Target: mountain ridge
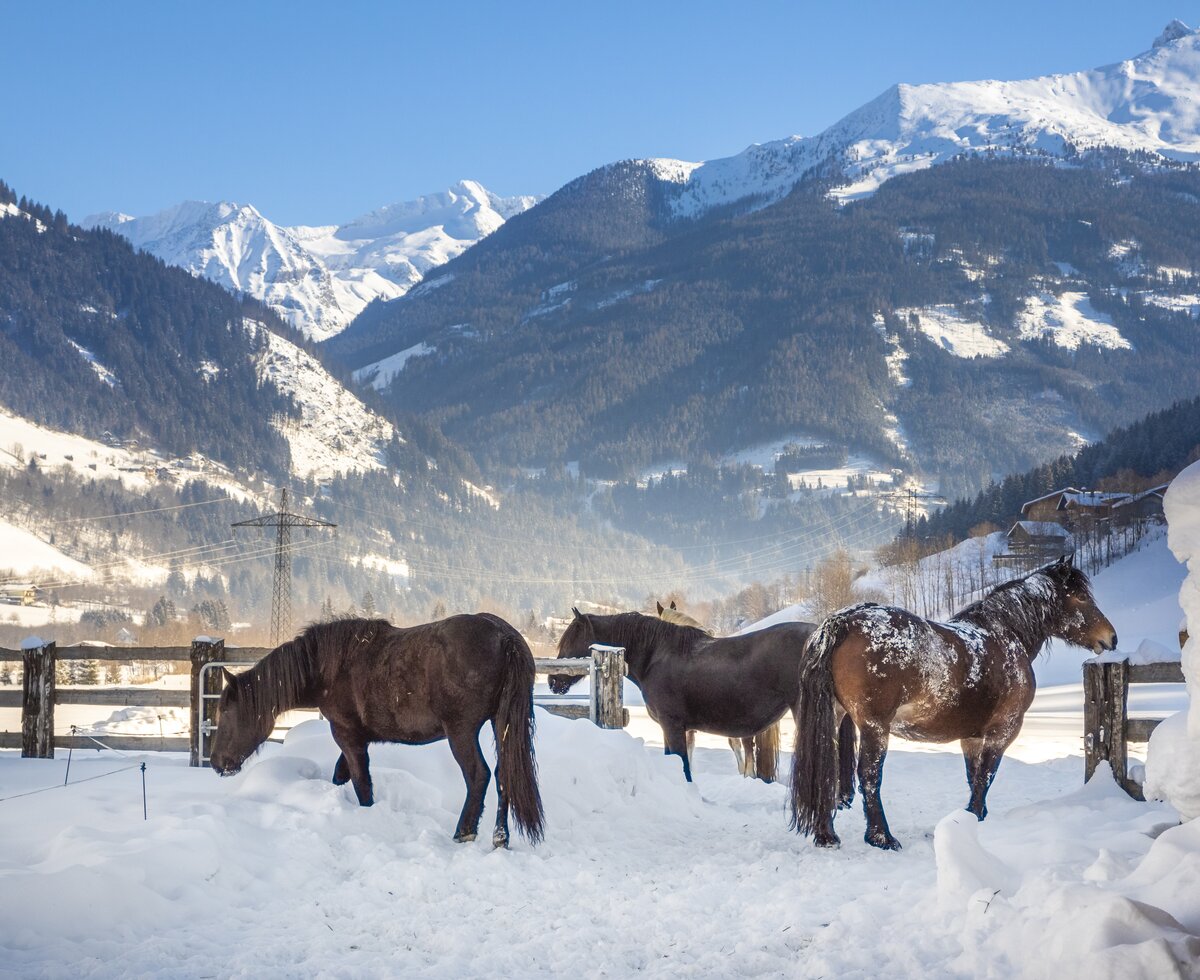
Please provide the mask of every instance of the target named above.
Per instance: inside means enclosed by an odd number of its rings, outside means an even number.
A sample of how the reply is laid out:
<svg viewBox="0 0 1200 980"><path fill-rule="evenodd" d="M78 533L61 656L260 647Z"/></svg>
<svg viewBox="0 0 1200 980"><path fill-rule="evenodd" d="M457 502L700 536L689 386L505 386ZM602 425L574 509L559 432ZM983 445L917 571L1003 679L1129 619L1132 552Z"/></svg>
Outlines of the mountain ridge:
<svg viewBox="0 0 1200 980"><path fill-rule="evenodd" d="M277 225L252 205L233 202L186 201L151 215L136 217L112 210L85 217L82 227L101 227L121 235L165 261L262 301L309 338L323 340L342 330L371 300L398 298L427 274L538 201L532 196L499 197L472 180L461 180L444 191L384 206L339 225Z"/></svg>

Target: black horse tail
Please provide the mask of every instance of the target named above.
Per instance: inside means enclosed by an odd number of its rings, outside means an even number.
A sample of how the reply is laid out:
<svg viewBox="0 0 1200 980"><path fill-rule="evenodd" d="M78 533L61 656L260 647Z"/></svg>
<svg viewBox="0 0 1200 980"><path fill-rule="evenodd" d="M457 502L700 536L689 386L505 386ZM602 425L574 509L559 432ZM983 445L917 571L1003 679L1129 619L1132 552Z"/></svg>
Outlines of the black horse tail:
<svg viewBox="0 0 1200 980"><path fill-rule="evenodd" d="M503 639L506 656L505 675L493 724L497 745L497 781L504 798L510 807L518 829L531 844L538 844L544 837L544 811L539 789L534 744L533 688L536 674L532 652L522 636L514 631Z"/></svg>
<svg viewBox="0 0 1200 980"><path fill-rule="evenodd" d="M796 713L797 728L791 782L790 827L800 833L811 836L826 826L836 809L839 785L839 756L834 720L835 716L832 668L832 653L848 633L848 619L836 613L824 621L808 641L800 667L800 682Z"/></svg>
<svg viewBox="0 0 1200 980"><path fill-rule="evenodd" d="M780 724L777 722L755 736L754 741L755 763L755 773L757 777L766 782L773 782L777 779L778 757L780 738Z"/></svg>

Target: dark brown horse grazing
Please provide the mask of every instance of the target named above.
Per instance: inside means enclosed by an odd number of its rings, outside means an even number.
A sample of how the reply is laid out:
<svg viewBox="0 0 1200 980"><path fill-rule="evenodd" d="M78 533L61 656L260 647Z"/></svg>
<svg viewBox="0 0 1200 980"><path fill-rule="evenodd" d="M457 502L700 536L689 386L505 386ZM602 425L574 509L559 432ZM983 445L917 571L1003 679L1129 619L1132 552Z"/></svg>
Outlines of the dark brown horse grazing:
<svg viewBox="0 0 1200 980"><path fill-rule="evenodd" d="M986 796L1004 752L1017 735L1036 688L1032 660L1051 636L1098 651L1116 647L1117 637L1110 622L1095 605L1087 576L1066 558L1000 586L944 623L930 621L898 608L868 603L841 610L828 618L811 638L801 673L792 786L792 827L813 837L818 846L839 845L832 821L839 788L834 724L845 715L856 725L862 740L857 770L867 819L866 843L889 850L901 847L890 832L879 797L889 733L933 743L961 739L971 796L967 809L983 821L987 813Z"/></svg>
<svg viewBox="0 0 1200 980"><path fill-rule="evenodd" d="M777 722L752 738L728 739L730 747L734 754L741 774L746 777L753 777L769 783L776 781L780 732L780 726ZM678 625L689 626L703 630L708 635L714 635L696 619L678 609L675 601L671 600L669 608L664 608L660 601L656 603L659 618ZM687 748L690 759L694 745L694 731L688 731L687 736Z"/></svg>
<svg viewBox="0 0 1200 980"><path fill-rule="evenodd" d="M815 627L809 623L785 623L736 637L714 638L697 628L673 624L634 612L615 615L585 615L574 609L574 619L559 641L558 657L587 657L590 645L598 643L623 647L629 676L642 692L650 716L662 726L665 752L681 757L686 780L692 781L685 733L697 730L739 739L751 737L778 721L786 711L793 709L798 694L800 665L806 641ZM564 693L580 678L551 674L548 684L555 693ZM852 735L843 741L846 765L853 765Z"/></svg>
<svg viewBox="0 0 1200 980"><path fill-rule="evenodd" d="M311 625L295 639L276 648L249 671L235 676L226 671L211 759L212 767L223 776L236 773L250 754L267 739L280 712L296 708L318 708L329 721L333 737L342 752L334 768L333 783L351 782L361 806L374 804L367 745L374 741L424 745L445 738L467 784L467 795L453 839L462 842L475 840L490 774L477 739L484 722L491 720L497 748L497 815L492 844L507 847L509 807L520 831L533 844L543 837L543 810L537 783L532 695L535 671L531 650L516 629L497 616L464 614L412 628L395 628L384 620L345 619Z"/></svg>

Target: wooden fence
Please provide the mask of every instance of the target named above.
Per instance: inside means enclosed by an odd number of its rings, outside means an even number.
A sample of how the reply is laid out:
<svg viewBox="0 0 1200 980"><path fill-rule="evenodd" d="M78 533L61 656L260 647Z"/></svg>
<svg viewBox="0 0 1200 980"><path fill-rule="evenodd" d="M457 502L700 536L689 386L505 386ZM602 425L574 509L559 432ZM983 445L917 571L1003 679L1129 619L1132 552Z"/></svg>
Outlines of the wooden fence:
<svg viewBox="0 0 1200 980"><path fill-rule="evenodd" d="M188 751L192 767L207 763L205 737L216 729L215 709L223 678L216 666L251 666L270 650L266 648L226 648L223 639L201 638L186 647L68 647L60 650L54 642L20 650L0 649L0 662L20 662L23 666L22 691L0 691L0 708L21 708L21 732L0 731L0 748L20 748L26 758L53 758L55 748L96 748L93 735L55 735L55 706L67 704L110 706L189 707L189 734L185 737L103 734L103 745L116 750L149 751ZM546 710L569 718L588 718L601 728L623 728L628 722L628 711L623 707L622 682L625 675L624 649L597 645L588 658L534 660L538 674L561 674L591 678L590 693L576 697L542 696L535 701ZM148 662L189 662L191 668L189 690L168 690L143 687L56 686L56 667L59 660L129 663Z"/></svg>
<svg viewBox="0 0 1200 980"><path fill-rule="evenodd" d="M1101 760L1109 762L1116 782L1135 799L1144 800L1141 783L1129 776L1128 742L1147 742L1162 718L1128 718L1128 692L1130 683L1183 683L1185 678L1179 661L1132 665L1125 661L1116 662L1089 660L1083 663L1085 782L1090 779Z"/></svg>

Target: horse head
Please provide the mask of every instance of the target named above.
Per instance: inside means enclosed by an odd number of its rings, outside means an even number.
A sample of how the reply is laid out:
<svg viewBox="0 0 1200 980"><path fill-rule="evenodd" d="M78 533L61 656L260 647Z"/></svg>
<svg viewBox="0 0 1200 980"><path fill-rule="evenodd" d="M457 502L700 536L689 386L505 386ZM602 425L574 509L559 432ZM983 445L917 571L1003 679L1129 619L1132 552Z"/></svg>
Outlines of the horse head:
<svg viewBox="0 0 1200 980"><path fill-rule="evenodd" d="M1061 603L1061 614L1053 628L1053 634L1069 643L1092 650L1097 655L1106 650L1115 650L1118 642L1117 634L1112 624L1096 604L1089 579L1083 571L1074 566L1073 556L1066 556L1040 570L1055 584Z"/></svg>
<svg viewBox="0 0 1200 980"><path fill-rule="evenodd" d="M246 682L222 667L225 684L217 709L217 725L210 756L210 765L221 776L233 775L240 771L245 761L269 736L274 726L274 714L260 709Z"/></svg>
<svg viewBox="0 0 1200 980"><path fill-rule="evenodd" d="M588 616L581 613L573 607L574 618L559 640L557 659L572 658L589 656L590 647L595 641L595 629ZM560 674L551 674L548 679L550 690L556 694L565 694L582 677Z"/></svg>

